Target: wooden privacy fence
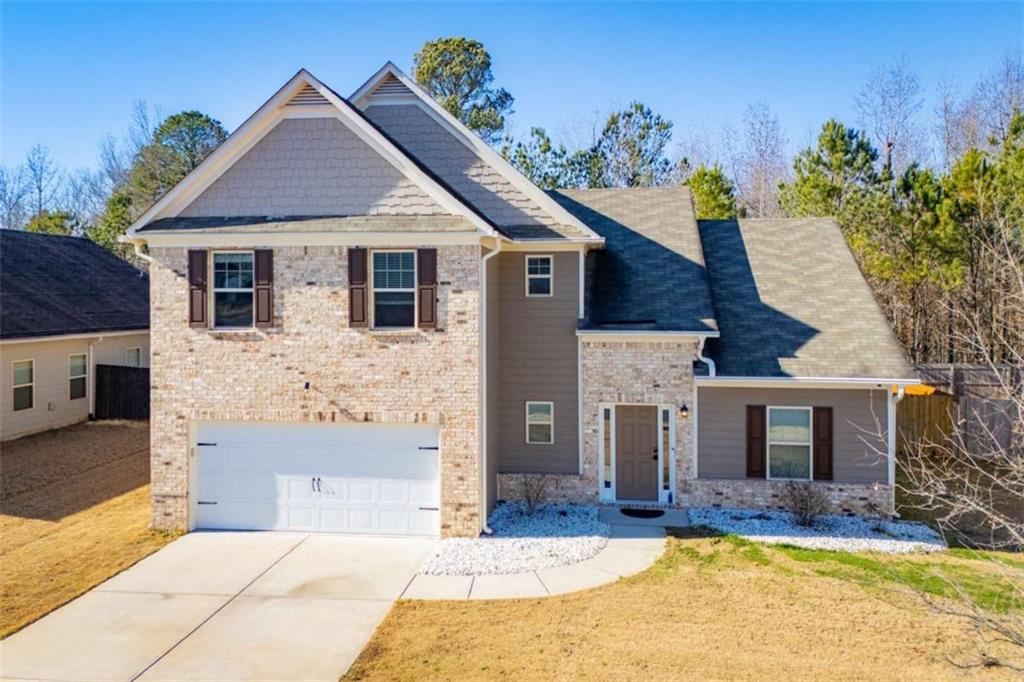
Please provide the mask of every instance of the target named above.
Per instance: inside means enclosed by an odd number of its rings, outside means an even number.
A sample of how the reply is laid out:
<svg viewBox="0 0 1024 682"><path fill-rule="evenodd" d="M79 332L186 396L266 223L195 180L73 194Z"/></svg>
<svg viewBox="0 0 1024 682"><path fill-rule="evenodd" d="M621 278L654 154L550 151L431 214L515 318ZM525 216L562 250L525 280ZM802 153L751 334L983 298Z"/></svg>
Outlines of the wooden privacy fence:
<svg viewBox="0 0 1024 682"><path fill-rule="evenodd" d="M96 364L96 382L95 419L148 419L150 415L150 368L130 367Z"/></svg>
<svg viewBox="0 0 1024 682"><path fill-rule="evenodd" d="M930 395L908 395L898 404L897 421L900 434L899 442L901 449L910 444L921 443L946 444L956 424L961 425L960 433L969 452L982 454L996 447L1004 449L1024 447L1024 443L1020 442L1021 435L1014 430L1015 423L1019 423L1014 404L1007 394L1006 387L1019 390L1021 378L1012 367L1000 371L1001 377L991 368L982 366L937 364L915 366L924 383L938 390Z"/></svg>

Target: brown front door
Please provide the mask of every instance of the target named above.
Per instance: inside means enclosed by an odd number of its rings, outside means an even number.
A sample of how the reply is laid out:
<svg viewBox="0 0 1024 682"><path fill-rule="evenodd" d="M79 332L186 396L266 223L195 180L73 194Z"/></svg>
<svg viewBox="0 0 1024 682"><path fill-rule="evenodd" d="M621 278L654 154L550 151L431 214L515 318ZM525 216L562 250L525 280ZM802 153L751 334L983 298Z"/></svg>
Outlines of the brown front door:
<svg viewBox="0 0 1024 682"><path fill-rule="evenodd" d="M616 406L616 434L615 455L616 477L616 499L658 500L657 406Z"/></svg>

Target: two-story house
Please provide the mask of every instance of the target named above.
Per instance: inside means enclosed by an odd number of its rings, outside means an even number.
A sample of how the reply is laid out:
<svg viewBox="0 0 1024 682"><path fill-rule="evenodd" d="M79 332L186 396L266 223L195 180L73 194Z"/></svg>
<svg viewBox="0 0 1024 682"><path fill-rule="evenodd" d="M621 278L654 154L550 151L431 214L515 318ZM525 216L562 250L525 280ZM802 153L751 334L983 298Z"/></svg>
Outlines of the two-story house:
<svg viewBox="0 0 1024 682"><path fill-rule="evenodd" d="M196 169L133 224L125 238L151 259L153 521L158 527L280 529L424 535L477 535L496 500L518 497L523 474L547 474L554 499L598 503L775 506L785 480L809 480L825 489L839 511L892 508L894 408L901 385L917 382L833 220L698 221L687 188L541 191L389 63L346 99L301 70Z"/></svg>

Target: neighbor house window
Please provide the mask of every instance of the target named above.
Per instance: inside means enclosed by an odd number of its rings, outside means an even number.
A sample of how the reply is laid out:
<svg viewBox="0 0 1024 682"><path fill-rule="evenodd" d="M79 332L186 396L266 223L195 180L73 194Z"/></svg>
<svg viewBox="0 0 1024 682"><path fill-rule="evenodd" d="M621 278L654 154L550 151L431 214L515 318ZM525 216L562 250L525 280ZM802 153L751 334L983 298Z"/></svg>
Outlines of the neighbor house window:
<svg viewBox="0 0 1024 682"><path fill-rule="evenodd" d="M131 367L141 367L141 347L127 347L125 351L125 365Z"/></svg>
<svg viewBox="0 0 1024 682"><path fill-rule="evenodd" d="M253 252L214 252L213 257L214 295L214 328L245 328L253 326Z"/></svg>
<svg viewBox="0 0 1024 682"><path fill-rule="evenodd" d="M377 328L402 328L413 327L415 323L415 302L416 284L415 251L376 251L372 253L373 305L373 326Z"/></svg>
<svg viewBox="0 0 1024 682"><path fill-rule="evenodd" d="M86 354L75 354L69 356L69 396L71 400L83 398L86 396L87 388L87 358Z"/></svg>
<svg viewBox="0 0 1024 682"><path fill-rule="evenodd" d="M24 360L12 362L13 409L15 411L33 408L34 400L34 360Z"/></svg>
<svg viewBox="0 0 1024 682"><path fill-rule="evenodd" d="M776 479L811 479L811 407L768 407L768 477Z"/></svg>
<svg viewBox="0 0 1024 682"><path fill-rule="evenodd" d="M527 443L534 444L553 444L553 402L526 402L526 433Z"/></svg>
<svg viewBox="0 0 1024 682"><path fill-rule="evenodd" d="M552 256L526 256L526 296L552 296Z"/></svg>

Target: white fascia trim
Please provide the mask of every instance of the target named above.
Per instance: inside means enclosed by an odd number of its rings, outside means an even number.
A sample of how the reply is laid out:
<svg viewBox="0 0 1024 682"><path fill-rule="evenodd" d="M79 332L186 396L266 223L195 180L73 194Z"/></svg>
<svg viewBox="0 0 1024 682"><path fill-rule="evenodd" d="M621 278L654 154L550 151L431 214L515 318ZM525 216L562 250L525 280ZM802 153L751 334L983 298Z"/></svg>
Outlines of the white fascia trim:
<svg viewBox="0 0 1024 682"><path fill-rule="evenodd" d="M581 337L592 337L596 340L607 341L642 342L671 340L675 338L697 338L701 339L719 337L719 332L709 331L630 331L576 330L576 336Z"/></svg>
<svg viewBox="0 0 1024 682"><path fill-rule="evenodd" d="M294 76L199 165L139 218L126 232L129 239L146 239L136 233L139 228L158 218L175 216L214 182L282 120L289 118L334 116L407 178L416 184L441 206L453 214L465 217L482 233L494 237L495 231L482 216L454 196L428 175L369 123L350 109L349 105L303 68ZM317 105L287 111L285 105L292 96L307 84L317 90L333 106Z"/></svg>
<svg viewBox="0 0 1024 682"><path fill-rule="evenodd" d="M539 250L550 251L580 251L582 254L588 247L592 247L596 245L603 246L592 241L574 240L564 239L566 240L509 240L506 244L503 250L507 252L535 252Z"/></svg>
<svg viewBox="0 0 1024 682"><path fill-rule="evenodd" d="M496 170L515 187L542 207L562 224L570 225L585 232L594 240L603 243L604 239L567 210L550 197L508 162L489 145L441 106L417 84L405 75L396 65L389 61L383 66L350 96L349 100L362 109L366 108L363 100L389 73L400 81L414 94L424 110L458 140Z"/></svg>
<svg viewBox="0 0 1024 682"><path fill-rule="evenodd" d="M53 342L70 340L114 337L136 335L148 335L150 331L147 327L143 329L119 331L102 331L74 334L20 338L0 339L0 344L7 345L12 345L22 343L28 343Z"/></svg>
<svg viewBox="0 0 1024 682"><path fill-rule="evenodd" d="M244 233L191 233L187 230L172 232L144 232L135 239L146 241L150 247L195 247L199 248L216 247L303 246L406 246L410 247L440 245L479 245L485 237L478 233L382 232L336 233L329 232L293 233L256 232Z"/></svg>
<svg viewBox="0 0 1024 682"><path fill-rule="evenodd" d="M753 388L838 388L861 389L886 389L894 385L898 386L915 385L922 383L918 379L906 378L901 379L883 378L816 377L784 377L770 378L748 377L694 377L697 386L720 387Z"/></svg>

